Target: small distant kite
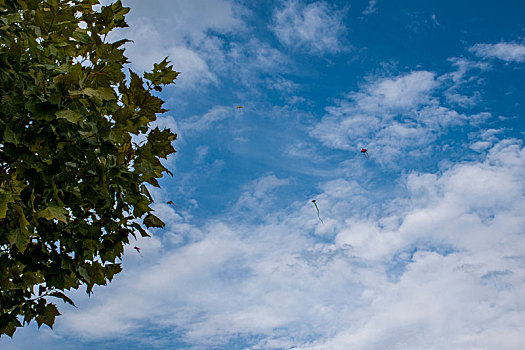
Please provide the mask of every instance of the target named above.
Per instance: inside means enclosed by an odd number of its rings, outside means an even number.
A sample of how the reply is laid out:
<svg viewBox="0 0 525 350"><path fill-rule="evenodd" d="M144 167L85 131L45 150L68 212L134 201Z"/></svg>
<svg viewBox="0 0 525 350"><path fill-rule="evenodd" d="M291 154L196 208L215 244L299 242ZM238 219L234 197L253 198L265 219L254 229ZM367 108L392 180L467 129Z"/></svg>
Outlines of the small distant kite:
<svg viewBox="0 0 525 350"><path fill-rule="evenodd" d="M135 249L139 254L139 255L143 256L142 255L140 251L141 248L140 248L136 246L135 245L133 249Z"/></svg>
<svg viewBox="0 0 525 350"><path fill-rule="evenodd" d="M235 108L239 111L244 107L240 105L239 105Z"/></svg>
<svg viewBox="0 0 525 350"><path fill-rule="evenodd" d="M169 204L177 208L181 208L179 206L175 205L173 201L172 202L171 200L166 203Z"/></svg>
<svg viewBox="0 0 525 350"><path fill-rule="evenodd" d="M367 149L363 148L362 147L361 152L365 157L367 159L369 159L369 155Z"/></svg>
<svg viewBox="0 0 525 350"><path fill-rule="evenodd" d="M314 205L317 211L318 217L321 222L324 223L320 216L319 210L317 204L316 205L316 200L312 200L312 202Z"/></svg>

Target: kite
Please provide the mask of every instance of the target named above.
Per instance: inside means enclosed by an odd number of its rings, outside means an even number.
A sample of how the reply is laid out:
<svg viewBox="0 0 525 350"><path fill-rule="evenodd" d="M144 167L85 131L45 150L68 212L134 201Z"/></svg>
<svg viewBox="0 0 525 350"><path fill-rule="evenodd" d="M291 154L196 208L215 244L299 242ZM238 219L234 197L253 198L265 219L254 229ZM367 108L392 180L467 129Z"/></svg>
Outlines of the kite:
<svg viewBox="0 0 525 350"><path fill-rule="evenodd" d="M321 222L324 223L320 216L319 210L317 204L316 205L316 200L312 200L312 202L314 205L317 211L318 217Z"/></svg>
<svg viewBox="0 0 525 350"><path fill-rule="evenodd" d="M239 105L236 107L238 110L239 111L244 107L240 105Z"/></svg>
<svg viewBox="0 0 525 350"><path fill-rule="evenodd" d="M133 249L135 249L139 254L139 255L143 256L142 255L140 251L140 248L136 246L135 245Z"/></svg>
<svg viewBox="0 0 525 350"><path fill-rule="evenodd" d="M361 152L365 157L367 159L369 159L369 155L367 151L367 149L363 148L362 147Z"/></svg>
<svg viewBox="0 0 525 350"><path fill-rule="evenodd" d="M175 205L173 201L169 200L171 201L169 201L166 203L175 206L173 207L180 208L179 206Z"/></svg>

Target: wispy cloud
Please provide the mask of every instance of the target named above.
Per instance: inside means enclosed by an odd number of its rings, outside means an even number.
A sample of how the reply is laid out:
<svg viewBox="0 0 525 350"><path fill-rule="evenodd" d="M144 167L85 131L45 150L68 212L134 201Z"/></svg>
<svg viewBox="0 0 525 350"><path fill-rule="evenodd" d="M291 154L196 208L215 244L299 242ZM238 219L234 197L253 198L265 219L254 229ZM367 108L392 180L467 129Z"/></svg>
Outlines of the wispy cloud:
<svg viewBox="0 0 525 350"><path fill-rule="evenodd" d="M368 5L364 11L363 12L364 15L368 15L377 12L377 0L369 0Z"/></svg>
<svg viewBox="0 0 525 350"><path fill-rule="evenodd" d="M471 47L469 50L479 57L486 59L499 59L508 62L516 62L520 63L525 62L525 45L516 43L501 42L496 44L477 44Z"/></svg>
<svg viewBox="0 0 525 350"><path fill-rule="evenodd" d="M222 121L229 118L236 118L235 110L234 106L215 106L208 111L202 115L196 115L191 117L186 120L180 122L179 125L182 134L185 135L197 133L206 131L210 129L216 122Z"/></svg>
<svg viewBox="0 0 525 350"><path fill-rule="evenodd" d="M287 46L304 49L314 54L335 53L346 50L343 37L346 32L346 28L342 20L344 14L344 10L338 10L327 3L323 1L314 2L307 5L298 0L290 0L284 3L284 7L277 9L274 13L273 24L272 29L279 41Z"/></svg>
<svg viewBox="0 0 525 350"><path fill-rule="evenodd" d="M463 89L470 84L481 84L484 80L479 76L479 72L483 72L491 68L490 64L486 62L470 60L463 58L452 58L448 61L457 69L438 78L444 86L449 86L443 93L447 101L451 104L466 108L474 106L480 102L482 98L479 89Z"/></svg>
<svg viewBox="0 0 525 350"><path fill-rule="evenodd" d="M256 38L251 38L244 41L235 42L230 45L229 49L224 51L220 57L219 53L214 55L211 53L216 64L216 69L230 80L243 87L252 90L257 86L266 84L265 80L260 78L263 75L270 76L277 75L287 70L290 60L282 53L271 45Z"/></svg>
<svg viewBox="0 0 525 350"><path fill-rule="evenodd" d="M290 179L280 179L273 175L267 175L260 178L245 186L244 190L235 205L235 211L244 212L249 211L251 215L258 214L254 216L264 216L267 212L272 211L272 205L276 200L276 196L273 192L278 188L290 184Z"/></svg>

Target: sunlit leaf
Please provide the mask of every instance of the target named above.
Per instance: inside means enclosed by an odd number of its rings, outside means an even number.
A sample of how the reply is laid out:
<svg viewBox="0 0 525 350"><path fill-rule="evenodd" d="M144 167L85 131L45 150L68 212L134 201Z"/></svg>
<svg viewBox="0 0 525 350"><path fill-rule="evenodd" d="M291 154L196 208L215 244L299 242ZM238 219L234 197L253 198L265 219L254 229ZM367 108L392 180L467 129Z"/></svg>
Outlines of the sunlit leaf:
<svg viewBox="0 0 525 350"><path fill-rule="evenodd" d="M56 219L63 222L67 222L66 216L67 212L65 208L57 206L50 206L38 212L38 217L44 218L48 220Z"/></svg>
<svg viewBox="0 0 525 350"><path fill-rule="evenodd" d="M163 228L165 225L165 223L160 219L154 215L153 214L149 214L145 217L144 221L144 225L149 228L150 227Z"/></svg>
<svg viewBox="0 0 525 350"><path fill-rule="evenodd" d="M76 123L85 118L85 117L81 114L68 109L66 110L58 111L56 114L57 118L62 118L67 120L72 123Z"/></svg>

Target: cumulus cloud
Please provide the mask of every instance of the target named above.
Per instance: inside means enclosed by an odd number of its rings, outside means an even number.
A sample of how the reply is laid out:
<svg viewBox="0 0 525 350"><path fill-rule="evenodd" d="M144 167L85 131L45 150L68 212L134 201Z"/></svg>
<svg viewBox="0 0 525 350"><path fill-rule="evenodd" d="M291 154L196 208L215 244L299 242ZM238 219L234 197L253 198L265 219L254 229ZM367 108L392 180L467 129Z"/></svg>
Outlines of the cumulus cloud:
<svg viewBox="0 0 525 350"><path fill-rule="evenodd" d="M482 152L487 150L495 144L499 140L498 135L503 135L504 131L503 129L487 129L478 134L476 139L469 147L474 150L478 152Z"/></svg>
<svg viewBox="0 0 525 350"><path fill-rule="evenodd" d="M516 62L520 63L525 62L525 45L516 43L501 42L496 44L477 44L471 47L469 50L479 57L486 59L499 59L508 62Z"/></svg>
<svg viewBox="0 0 525 350"><path fill-rule="evenodd" d="M525 222L517 218L525 205L523 190L525 183L518 175L525 165L524 151L516 141L506 140L493 147L484 162L458 165L440 175L430 174L412 174L406 181L414 200L405 207L401 225L394 230L380 228L374 223L353 222L348 230L337 234L337 244L351 244L354 253L370 260L388 259L404 261L400 276L394 281L366 290L363 294L369 301L365 314L348 317L348 328L331 337L298 347L296 349L345 349L349 348L370 349L384 348L395 349L417 349L421 348L450 349L496 348L519 349L523 340L521 325L525 317L524 303L517 299L517 287L523 285L524 267L523 247L525 243L523 232Z"/></svg>
<svg viewBox="0 0 525 350"><path fill-rule="evenodd" d="M200 86L217 83L217 73L212 68L216 57L220 60L224 53L222 42L218 36L228 34L243 29L243 22L239 17L236 6L227 0L199 0L190 2L156 1L155 6L141 1L129 0L123 3L132 9L126 20L130 23L130 28L113 33L113 37L122 36L134 41L126 45L126 54L130 59L134 69L141 71L151 70L153 63L161 61L164 57L169 56L176 70L182 72L177 81L182 88L194 88L198 82Z"/></svg>
<svg viewBox="0 0 525 350"><path fill-rule="evenodd" d="M388 111L401 112L418 105L428 103L432 91L438 84L435 79L435 74L427 71L413 71L411 73L392 78L381 79L373 82L365 87L364 91L353 94L350 96L357 102L358 108L366 112Z"/></svg>
<svg viewBox="0 0 525 350"><path fill-rule="evenodd" d="M117 334L133 337L145 322L161 329L169 345L169 330L176 330L187 343L197 347L220 346L233 338L242 339L246 348L261 349L349 349L407 349L432 348L441 349L499 348L520 349L524 341L525 305L518 297L525 286L524 228L525 190L525 151L516 140L504 140L493 146L482 161L458 164L441 173L411 173L405 179L406 197L369 205L356 205L367 191L353 181L340 179L324 183L317 198L326 223L320 223L310 202L297 203L285 211L262 213L255 208L271 191L288 182L272 175L264 176L253 183L239 199L244 203L242 215L251 215L245 209L251 206L262 221L252 224L238 221L234 224L223 218L209 221L204 227L192 227L198 239L176 249L170 249L166 238L158 238L162 245L147 248L144 259L126 260L127 268L107 289L98 290L90 302L71 313L67 312L58 320L60 329L103 339ZM167 232L178 230L176 223L168 223Z"/></svg>
<svg viewBox="0 0 525 350"><path fill-rule="evenodd" d="M274 13L273 24L272 29L279 41L287 46L295 47L299 47L316 54L335 53L345 50L342 37L347 32L342 20L344 12L335 9L327 3L323 1L315 2L305 5L301 2L297 0L290 0L285 3L283 8L277 9Z"/></svg>
<svg viewBox="0 0 525 350"><path fill-rule="evenodd" d="M375 150L375 159L381 162L391 163L400 159L407 152L416 157L430 152L429 146L450 128L464 124L472 118L441 104L438 92L443 90L443 79L428 71L414 71L391 77L378 77L372 78L356 92L350 93L334 106L326 108L326 115L309 133L320 140L326 146L339 149L348 150L363 147Z"/></svg>
<svg viewBox="0 0 525 350"><path fill-rule="evenodd" d="M142 1L129 0L124 3L133 9L127 17L130 27L115 34L114 39L125 37L134 41L126 45L126 53L132 63L133 68L139 71L151 70L153 62L158 62L169 56L174 68L181 73L177 79L180 88L192 90L210 85L219 85L223 77L238 84L252 88L260 82L260 72L269 73L282 72L287 65L288 59L279 51L250 33L250 28L243 20L250 12L240 4L229 0L202 0L186 2L163 0L156 1L154 6Z"/></svg>

